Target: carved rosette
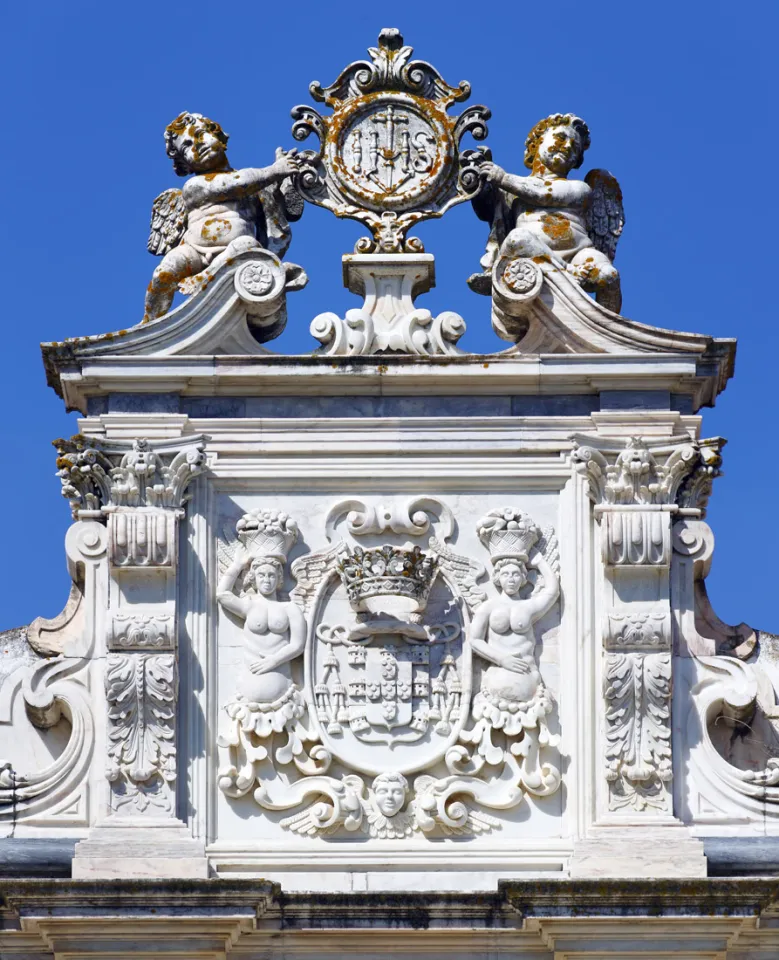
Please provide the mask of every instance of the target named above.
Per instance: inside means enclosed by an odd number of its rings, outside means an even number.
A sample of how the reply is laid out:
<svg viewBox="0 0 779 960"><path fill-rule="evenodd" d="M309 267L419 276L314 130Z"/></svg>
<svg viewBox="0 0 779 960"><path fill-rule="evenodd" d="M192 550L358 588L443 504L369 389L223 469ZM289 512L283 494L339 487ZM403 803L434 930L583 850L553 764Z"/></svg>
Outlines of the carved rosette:
<svg viewBox="0 0 779 960"><path fill-rule="evenodd" d="M291 832L314 838L358 831L388 841L415 835L470 836L500 828L501 822L485 809L509 809L522 803L527 795L548 796L558 789L561 775L553 760L556 739L545 724L554 702L540 681L532 694L509 705L490 699L488 685L474 696L472 655L468 624L487 596L477 585L485 570L479 562L456 554L446 542L455 527L450 509L439 500L423 497L401 503L373 504L354 499L337 503L329 512L325 526L332 548L298 558L291 566L296 585L290 596L306 616L307 641L301 664L291 663L291 677L303 676L304 692L294 679L277 701L251 704L234 697L227 702L219 742L228 759L220 770L219 787L229 798L251 794L261 809L292 811L279 822ZM543 536L526 517L527 551L537 547L547 559L524 558L555 584L539 610L556 597L556 541L549 530ZM515 510L507 526L502 513L494 522L496 542L513 551ZM226 537L220 547L220 563L230 584L230 565L242 538ZM427 544L389 544L381 540L388 534L427 539ZM338 538L342 523L349 535L369 542L357 545Z"/></svg>

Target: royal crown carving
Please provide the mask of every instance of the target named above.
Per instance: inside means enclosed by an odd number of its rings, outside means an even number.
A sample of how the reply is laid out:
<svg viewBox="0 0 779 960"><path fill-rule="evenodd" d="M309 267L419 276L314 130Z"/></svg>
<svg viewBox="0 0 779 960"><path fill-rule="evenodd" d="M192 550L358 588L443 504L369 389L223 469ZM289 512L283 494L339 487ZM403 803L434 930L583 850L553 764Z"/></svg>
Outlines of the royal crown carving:
<svg viewBox="0 0 779 960"><path fill-rule="evenodd" d="M414 609L423 609L437 572L436 556L422 552L418 546L408 549L389 546L366 550L358 545L351 549L345 548L339 555L337 568L345 587L351 604L357 610L374 610L382 599L390 597L399 600L408 600Z"/></svg>

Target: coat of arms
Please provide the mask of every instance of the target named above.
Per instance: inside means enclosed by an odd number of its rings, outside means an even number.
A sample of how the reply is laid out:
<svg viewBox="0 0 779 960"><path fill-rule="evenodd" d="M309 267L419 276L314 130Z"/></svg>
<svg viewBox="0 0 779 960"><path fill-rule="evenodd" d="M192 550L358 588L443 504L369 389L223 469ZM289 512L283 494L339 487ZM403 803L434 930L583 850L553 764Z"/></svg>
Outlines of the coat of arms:
<svg viewBox="0 0 779 960"><path fill-rule="evenodd" d="M223 571L218 590L220 605L244 621L245 668L225 709L220 745L226 753L218 785L231 798L250 793L262 808L296 811L280 821L288 830L313 836L358 829L385 840L422 833L473 834L497 828L501 823L482 808L507 809L520 804L527 793L548 796L558 788L561 776L548 751L557 745L544 720L554 707L535 661L533 624L555 604L558 594L556 538L514 507L492 511L483 518L477 532L491 553L498 596L490 600L477 582L486 574L482 563L458 554L447 544L454 522L448 507L432 497L389 508L351 500L334 505L326 524L331 547L302 556L291 565L296 584L288 601L277 597L287 553L299 533L288 515L263 509L238 520L235 539L227 532L219 554ZM474 686L474 653L483 661L479 687ZM428 538L425 547L408 539ZM346 533L337 529L346 516Z"/></svg>

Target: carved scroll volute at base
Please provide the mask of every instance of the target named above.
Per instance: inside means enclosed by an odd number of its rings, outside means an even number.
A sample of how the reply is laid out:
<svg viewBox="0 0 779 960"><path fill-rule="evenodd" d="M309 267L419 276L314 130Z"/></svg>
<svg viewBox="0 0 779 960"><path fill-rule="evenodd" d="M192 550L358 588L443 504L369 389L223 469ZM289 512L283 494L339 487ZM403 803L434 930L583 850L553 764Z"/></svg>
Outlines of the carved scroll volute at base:
<svg viewBox="0 0 779 960"><path fill-rule="evenodd" d="M20 684L16 676L10 683L0 684L0 822L20 826L32 821L37 827L72 825L81 828L88 824L92 785L88 774L95 742L95 712L100 709L90 682L90 669L105 608L106 529L96 521L79 521L70 526L64 539L69 571L76 587L63 614L51 620L39 618L28 629L30 645L40 658L26 658L20 665L23 675ZM43 730L53 727L66 717L70 727L67 743L50 762L36 769L38 757L33 750L16 768L5 759L8 755L5 750L14 734L14 698L21 695L29 722Z"/></svg>
<svg viewBox="0 0 779 960"><path fill-rule="evenodd" d="M513 342L520 341L528 329L530 307L539 295L543 285L544 276L541 266L529 258L502 256L497 259L492 268L492 325L494 330L502 339Z"/></svg>
<svg viewBox="0 0 779 960"><path fill-rule="evenodd" d="M701 520L685 518L676 522L672 530L674 557L672 587L678 625L679 653L683 656L732 656L745 660L751 656L758 644L758 632L744 622L734 626L724 623L712 609L705 582L711 567L714 549L714 536L708 524Z"/></svg>

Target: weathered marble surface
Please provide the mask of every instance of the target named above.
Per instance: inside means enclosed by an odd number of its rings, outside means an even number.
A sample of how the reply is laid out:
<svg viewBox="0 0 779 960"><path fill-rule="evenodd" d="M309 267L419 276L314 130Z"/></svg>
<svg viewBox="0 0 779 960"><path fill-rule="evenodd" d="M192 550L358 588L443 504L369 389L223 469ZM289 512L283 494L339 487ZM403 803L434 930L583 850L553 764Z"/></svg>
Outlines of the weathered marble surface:
<svg viewBox="0 0 779 960"><path fill-rule="evenodd" d="M9 890L8 911L24 936L12 949L83 956L87 935L111 956L126 938L159 936L145 899L159 878L181 914L165 936L192 935L194 956L305 950L310 929L342 924L355 935L316 944L317 952L419 952L418 926L436 931L428 952L549 957L615 955L757 956L772 948L773 886L706 884L707 862L755 865L754 839L779 837L779 657L775 636L718 620L705 588L715 541L704 518L725 443L706 436L699 410L715 402L733 372L735 341L656 328L618 316L619 277L612 263L623 216L617 182L602 172L582 183L569 179L590 137L581 119L558 114L536 126L528 142L529 178L496 168L485 151L459 152L462 134L484 135L485 107L447 115L469 87L451 87L392 31L383 31L377 48L314 94L332 113L297 108L295 136L318 133L322 150L283 154L269 169L228 170L223 131L197 114L181 115L168 132L170 155L190 178L181 195L158 199L152 246L166 257L150 291L149 321L124 331L42 345L49 383L81 417L78 436L57 441L57 475L73 516L64 547L73 588L61 614L5 635L0 664L0 821L6 844L76 842L71 872L83 885L62 887L61 915L40 914L43 885ZM286 358L264 346L286 323L286 294L305 282L302 270L280 262L298 195L367 224L373 236L344 259L344 284L364 302L343 317L320 312L310 328L321 345L314 353ZM467 355L456 344L466 321L448 310L435 317L414 301L434 284L434 260L407 231L468 198L487 205L493 233L479 286L492 295L492 325L513 345L501 354ZM570 881L639 876L649 885L604 885L636 927L594 918L593 889ZM78 890L121 914L113 930L98 929L79 913ZM356 912L375 927L372 944L356 930ZM190 298L171 310L174 280ZM391 943L392 918L409 936Z"/></svg>

